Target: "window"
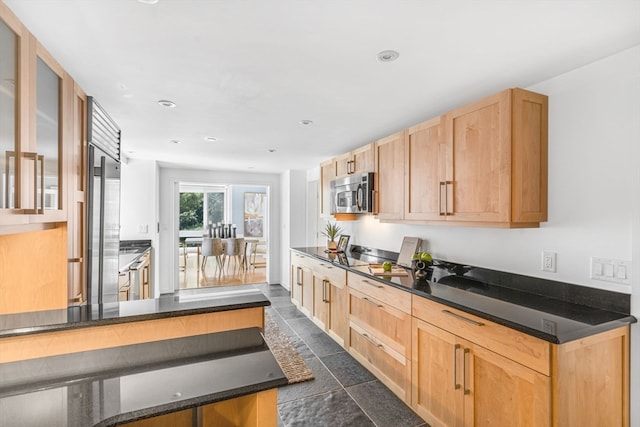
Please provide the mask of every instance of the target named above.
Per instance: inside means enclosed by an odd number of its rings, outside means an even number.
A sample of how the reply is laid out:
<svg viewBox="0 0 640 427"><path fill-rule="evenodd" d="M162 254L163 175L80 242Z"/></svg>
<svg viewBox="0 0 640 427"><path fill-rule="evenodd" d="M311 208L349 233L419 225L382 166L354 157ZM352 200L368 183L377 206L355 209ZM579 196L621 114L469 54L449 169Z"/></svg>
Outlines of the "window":
<svg viewBox="0 0 640 427"><path fill-rule="evenodd" d="M227 186L214 186L191 184L180 184L179 228L181 237L185 237L191 235L202 235L209 223L215 224L228 222L227 195Z"/></svg>

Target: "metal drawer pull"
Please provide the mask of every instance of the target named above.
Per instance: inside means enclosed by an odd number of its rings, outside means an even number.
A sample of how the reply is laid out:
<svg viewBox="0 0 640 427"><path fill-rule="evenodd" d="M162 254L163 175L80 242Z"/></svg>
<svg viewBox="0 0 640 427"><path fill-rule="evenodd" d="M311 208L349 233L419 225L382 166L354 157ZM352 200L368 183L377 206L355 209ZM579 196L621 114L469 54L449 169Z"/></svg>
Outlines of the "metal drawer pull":
<svg viewBox="0 0 640 427"><path fill-rule="evenodd" d="M374 345L379 348L382 348L383 346L382 344L378 343L377 343L365 333L363 333L362 336L368 341Z"/></svg>
<svg viewBox="0 0 640 427"><path fill-rule="evenodd" d="M463 392L465 395L470 394L470 389L467 388L467 354L471 351L467 348L465 348L463 352Z"/></svg>
<svg viewBox="0 0 640 427"><path fill-rule="evenodd" d="M482 326L485 324L481 322L480 322L470 319L448 310L442 310L442 312L446 314L454 317L461 320L472 324L478 326Z"/></svg>
<svg viewBox="0 0 640 427"><path fill-rule="evenodd" d="M454 379L453 384L454 382L454 390L456 390L460 388L460 384L458 383L457 366L457 352L460 347L461 349L461 344L454 344L453 363L454 369L453 373Z"/></svg>
<svg viewBox="0 0 640 427"><path fill-rule="evenodd" d="M447 210L446 203L446 184L444 181L440 181L439 184L439 216L445 216L447 215L446 208ZM445 190L444 197L443 196L443 189ZM444 208L443 210L443 206L444 204Z"/></svg>
<svg viewBox="0 0 640 427"><path fill-rule="evenodd" d="M372 301L366 297L363 297L363 300L379 308L383 308L383 305L379 304L375 303L377 302Z"/></svg>
<svg viewBox="0 0 640 427"><path fill-rule="evenodd" d="M302 286L302 281L300 277L301 276L300 274L302 270L302 268L301 267L297 267L296 278L297 285Z"/></svg>
<svg viewBox="0 0 640 427"><path fill-rule="evenodd" d="M382 288L383 287L382 285L378 285L370 282L367 280L362 280L362 282L374 287L378 288Z"/></svg>
<svg viewBox="0 0 640 427"><path fill-rule="evenodd" d="M328 285L331 283L326 279L322 281L322 298L323 302L328 303L330 302L327 295L329 294L327 285Z"/></svg>

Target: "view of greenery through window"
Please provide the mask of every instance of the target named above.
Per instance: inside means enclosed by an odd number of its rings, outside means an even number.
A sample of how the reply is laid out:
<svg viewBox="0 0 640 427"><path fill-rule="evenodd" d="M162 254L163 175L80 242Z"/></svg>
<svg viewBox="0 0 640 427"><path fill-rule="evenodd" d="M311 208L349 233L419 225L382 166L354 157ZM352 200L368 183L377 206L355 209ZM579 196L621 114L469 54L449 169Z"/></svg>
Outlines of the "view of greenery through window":
<svg viewBox="0 0 640 427"><path fill-rule="evenodd" d="M205 224L211 223L215 224L225 222L225 214L224 210L225 200L225 193L220 191L213 192L180 192L180 208L179 219L181 231L205 230Z"/></svg>
<svg viewBox="0 0 640 427"><path fill-rule="evenodd" d="M204 202L203 193L180 193L180 215L179 213L180 230L203 230L203 216L204 212L203 205Z"/></svg>

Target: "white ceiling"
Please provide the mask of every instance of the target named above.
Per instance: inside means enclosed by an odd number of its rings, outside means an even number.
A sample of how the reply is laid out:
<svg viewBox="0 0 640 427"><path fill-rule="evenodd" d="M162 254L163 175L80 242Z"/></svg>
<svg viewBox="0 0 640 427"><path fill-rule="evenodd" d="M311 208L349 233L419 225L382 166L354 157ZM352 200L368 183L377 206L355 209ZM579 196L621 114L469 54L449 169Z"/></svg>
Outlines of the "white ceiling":
<svg viewBox="0 0 640 427"><path fill-rule="evenodd" d="M88 94L94 96L122 128L124 155L192 167L269 172L316 167L319 162L476 99L509 87L526 87L640 43L640 0L631 0L279 0L160 0L154 6L135 0L3 0ZM386 49L396 49L401 55L394 63L378 63L375 54ZM156 104L159 99L173 100L178 106L170 110ZM313 120L312 126L298 124L303 119ZM216 142L204 141L205 135L219 138Z"/></svg>

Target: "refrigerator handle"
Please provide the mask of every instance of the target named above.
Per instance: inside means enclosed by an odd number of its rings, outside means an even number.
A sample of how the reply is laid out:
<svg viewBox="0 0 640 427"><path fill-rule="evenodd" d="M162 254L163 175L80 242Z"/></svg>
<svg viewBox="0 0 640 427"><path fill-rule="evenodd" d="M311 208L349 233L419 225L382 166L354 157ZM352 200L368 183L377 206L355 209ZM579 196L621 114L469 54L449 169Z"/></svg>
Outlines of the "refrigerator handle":
<svg viewBox="0 0 640 427"><path fill-rule="evenodd" d="M106 157L101 155L100 162L100 169L99 173L100 179L100 193L103 197L100 197L99 217L100 227L99 243L98 272L99 272L98 279L98 304L103 304L103 287L104 255L104 232L105 210L105 196L104 198L106 183Z"/></svg>

